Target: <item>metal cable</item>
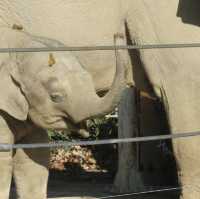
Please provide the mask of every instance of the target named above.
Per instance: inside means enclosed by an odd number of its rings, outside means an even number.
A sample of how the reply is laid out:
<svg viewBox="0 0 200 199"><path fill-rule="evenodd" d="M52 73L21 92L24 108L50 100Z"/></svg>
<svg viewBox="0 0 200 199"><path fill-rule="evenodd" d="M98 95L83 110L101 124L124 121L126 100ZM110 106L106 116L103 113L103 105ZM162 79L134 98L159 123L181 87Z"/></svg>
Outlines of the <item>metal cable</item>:
<svg viewBox="0 0 200 199"><path fill-rule="evenodd" d="M136 192L124 194L112 195L108 196L98 197L98 199L106 199L113 198L122 197L133 196L145 194L157 193L171 191L179 191L183 188L181 187L174 187L172 188L168 188L160 189L145 191L140 192Z"/></svg>
<svg viewBox="0 0 200 199"><path fill-rule="evenodd" d="M0 48L0 53L15 53L34 52L46 52L65 51L92 51L107 50L111 50L120 49L125 50L144 49L157 49L176 48L195 48L200 47L200 43L182 43L178 44L173 43L169 44L153 44L135 45L122 45L114 46L116 45L100 46L74 46L56 47L52 47L34 48Z"/></svg>
<svg viewBox="0 0 200 199"><path fill-rule="evenodd" d="M140 195L138 196L145 194L159 193L166 192L176 191L180 191L184 189L191 189L195 186L187 185L183 185L185 186L173 187L168 187L160 189L151 189L144 191L138 192L128 193L122 194L118 194L106 196L98 197L98 199L104 199L115 198L122 197L133 196Z"/></svg>
<svg viewBox="0 0 200 199"><path fill-rule="evenodd" d="M79 146L96 145L114 144L125 143L131 143L152 141L161 140L172 139L185 138L189 137L200 136L200 131L196 132L180 133L179 133L171 135L163 135L153 136L137 137L133 138L115 139L110 139L90 141L85 141L65 142L47 143L42 143L22 144L5 144L1 143L0 146L0 151L3 150L3 151L7 150L23 148L25 149L42 148L48 148L63 147L67 147L81 145Z"/></svg>

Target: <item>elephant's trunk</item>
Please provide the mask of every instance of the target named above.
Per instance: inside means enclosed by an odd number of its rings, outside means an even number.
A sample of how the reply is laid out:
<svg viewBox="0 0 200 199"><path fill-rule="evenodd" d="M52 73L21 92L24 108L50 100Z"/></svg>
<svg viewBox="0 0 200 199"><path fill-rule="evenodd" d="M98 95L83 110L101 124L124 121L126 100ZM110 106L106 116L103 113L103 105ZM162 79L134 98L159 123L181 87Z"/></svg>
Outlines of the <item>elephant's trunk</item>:
<svg viewBox="0 0 200 199"><path fill-rule="evenodd" d="M116 106L119 102L121 97L122 92L125 86L125 69L123 57L121 55L123 50L115 50L116 62L116 73L111 87L108 93L102 98L101 98L99 107L97 107L101 109L101 114L103 115L108 113L112 111ZM120 36L119 38L115 38L116 42L115 43L117 44L121 38Z"/></svg>
<svg viewBox="0 0 200 199"><path fill-rule="evenodd" d="M124 65L125 61L122 56L123 50L117 50L116 48L115 52L116 58L116 71L114 79L111 87L108 93L103 97L98 97L96 94L95 100L93 97L92 103L91 101L90 107L82 107L82 109L86 109L82 112L83 114L78 116L79 120L75 122L79 122L83 120L88 119L92 117L104 115L111 112L116 106L119 102L120 100L121 94L125 86L125 67ZM118 35L115 35L115 44L119 45L122 44L118 42L122 41L122 36Z"/></svg>

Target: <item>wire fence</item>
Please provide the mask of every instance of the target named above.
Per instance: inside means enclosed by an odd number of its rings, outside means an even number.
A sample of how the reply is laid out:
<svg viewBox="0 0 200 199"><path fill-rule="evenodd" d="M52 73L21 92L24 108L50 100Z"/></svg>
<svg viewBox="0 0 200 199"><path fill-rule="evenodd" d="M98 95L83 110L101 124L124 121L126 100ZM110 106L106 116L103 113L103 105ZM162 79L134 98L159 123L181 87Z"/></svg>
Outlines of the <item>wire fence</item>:
<svg viewBox="0 0 200 199"><path fill-rule="evenodd" d="M121 49L122 50L128 50L147 49L145 50L152 49L162 49L181 48L198 48L200 47L200 43L172 43L170 44L154 44L134 45L118 45L96 46L70 46L52 47L32 48L0 48L0 53L22 53L41 52L50 52L69 51L91 51L114 50L118 49L117 50Z"/></svg>
<svg viewBox="0 0 200 199"><path fill-rule="evenodd" d="M64 147L68 147L78 145L82 146L91 145L92 145L114 144L135 142L135 143L139 142L143 142L160 140L173 139L191 137L200 135L200 134L199 130L198 132L178 133L177 133L170 135L161 135L155 136L137 137L133 138L115 139L111 139L95 141L88 141L68 142L46 143L19 144L12 144L0 143L0 151L16 149L22 148L26 149L35 148L47 148ZM41 52L64 51L84 51L107 50L116 50L120 49L124 50L145 49L150 49L183 48L193 48L200 47L200 43L184 43L180 44L176 43L172 43L170 44L156 44L134 45L120 45L98 46L75 46L67 47L69 46L54 47L32 48L0 48L0 53L22 53ZM117 116L112 116L115 117Z"/></svg>
<svg viewBox="0 0 200 199"><path fill-rule="evenodd" d="M146 142L150 141L154 141L172 139L176 139L192 137L196 136L200 136L200 131L195 132L179 133L167 135L150 136L140 137L119 139L111 139L88 141L80 141L70 142L66 141L50 143L42 143L22 144L5 144L1 143L0 146L0 151L10 150L14 149L18 149L22 148L25 149L44 148L48 148L65 147L78 146L76 145L83 146L100 145L111 144L130 143Z"/></svg>
<svg viewBox="0 0 200 199"><path fill-rule="evenodd" d="M182 189L182 187L171 187L171 188L155 189L145 191L137 192L130 193L120 194L113 195L100 197L97 199L102 199L117 198L131 196L135 196L147 194L157 193L173 191L181 191Z"/></svg>
<svg viewBox="0 0 200 199"><path fill-rule="evenodd" d="M151 136L139 137L119 139L114 139L87 141L66 142L42 143L18 144L12 144L0 143L0 151L8 151L14 149L21 149L19 148L27 149L46 148L65 147L69 147L79 145L79 146L96 145L114 144L127 143L132 143L145 142L162 140L187 138L196 136L200 136L200 131L195 131L197 132L177 133L166 135L161 135ZM135 50L144 49L148 50L153 49L160 49L183 48L195 48L200 47L200 43L185 43L179 44L157 44L135 45L122 45L116 46L117 45L102 46L73 46L55 47L33 48L0 48L0 53L20 53L43 52L49 52L70 51L86 51L117 50ZM120 197L134 196L138 195L154 193L170 191L180 191L183 187L173 187L171 188L166 188L146 191L115 195L110 196L100 197L100 199L106 199Z"/></svg>

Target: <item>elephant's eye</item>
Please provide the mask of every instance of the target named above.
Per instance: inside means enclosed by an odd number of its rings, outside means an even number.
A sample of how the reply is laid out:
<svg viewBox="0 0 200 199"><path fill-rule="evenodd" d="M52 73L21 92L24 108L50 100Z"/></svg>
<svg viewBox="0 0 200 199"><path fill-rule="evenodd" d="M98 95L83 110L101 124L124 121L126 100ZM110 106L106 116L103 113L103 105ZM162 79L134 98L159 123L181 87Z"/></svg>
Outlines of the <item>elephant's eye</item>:
<svg viewBox="0 0 200 199"><path fill-rule="evenodd" d="M52 93L50 96L52 101L56 103L60 103L64 101L64 96L62 94L58 93Z"/></svg>

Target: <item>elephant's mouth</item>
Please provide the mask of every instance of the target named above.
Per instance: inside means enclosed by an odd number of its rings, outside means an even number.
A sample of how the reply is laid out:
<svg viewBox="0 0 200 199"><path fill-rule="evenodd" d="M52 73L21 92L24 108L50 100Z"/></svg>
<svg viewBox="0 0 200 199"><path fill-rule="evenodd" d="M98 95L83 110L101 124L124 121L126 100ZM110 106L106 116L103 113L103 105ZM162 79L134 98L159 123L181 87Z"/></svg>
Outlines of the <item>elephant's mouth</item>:
<svg viewBox="0 0 200 199"><path fill-rule="evenodd" d="M75 127L75 125L69 118L65 117L57 117L59 116L52 118L50 119L46 122L48 127L51 129L58 130L67 130L74 129Z"/></svg>
<svg viewBox="0 0 200 199"><path fill-rule="evenodd" d="M72 120L67 118L62 118L64 121L69 130L76 128L77 124L77 123L72 122Z"/></svg>
<svg viewBox="0 0 200 199"><path fill-rule="evenodd" d="M67 130L74 129L74 126L76 126L71 119L66 113L64 114L57 114L53 113L43 114L39 112L33 111L29 113L29 117L32 122L39 127L44 128L42 129L57 130Z"/></svg>

